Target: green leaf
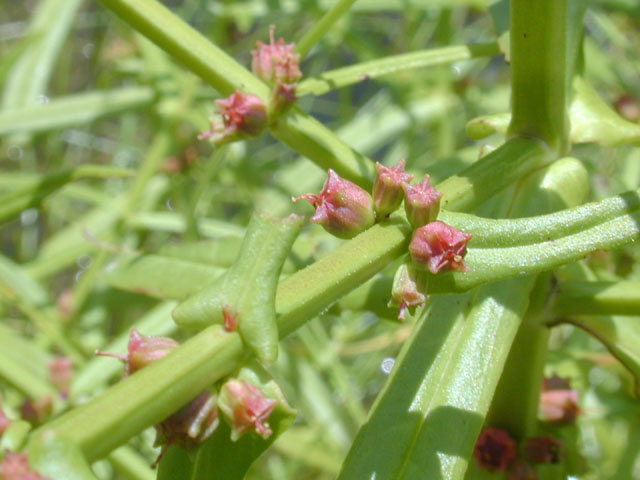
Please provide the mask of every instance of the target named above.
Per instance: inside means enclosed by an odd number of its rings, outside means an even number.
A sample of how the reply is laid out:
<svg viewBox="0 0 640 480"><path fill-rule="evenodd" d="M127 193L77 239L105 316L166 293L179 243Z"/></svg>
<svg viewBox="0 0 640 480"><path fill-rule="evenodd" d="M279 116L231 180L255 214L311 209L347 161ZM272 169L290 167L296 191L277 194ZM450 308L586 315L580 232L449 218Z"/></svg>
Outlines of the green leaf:
<svg viewBox="0 0 640 480"><path fill-rule="evenodd" d="M554 306L554 310L558 316L571 315L640 315L640 282L636 281L561 281L556 288L556 294Z"/></svg>
<svg viewBox="0 0 640 480"><path fill-rule="evenodd" d="M329 71L301 81L296 91L300 96L307 94L321 95L335 89L342 88L369 79L376 78L409 70L447 64L479 57L495 55L499 54L498 46L494 43L456 46L417 51L379 59Z"/></svg>
<svg viewBox="0 0 640 480"><path fill-rule="evenodd" d="M598 316L596 317L578 317L563 318L561 322L570 323L587 332L601 342L609 351L635 378L635 395L640 397L640 323L636 317L622 317L614 316L608 317Z"/></svg>
<svg viewBox="0 0 640 480"><path fill-rule="evenodd" d="M132 87L109 91L99 91L82 93L65 97L58 97L43 105L31 105L24 107L5 110L0 118L0 136L22 132L35 133L50 130L67 128L73 126L87 124L99 118L125 111L133 110L150 104L154 97L153 89L142 87Z"/></svg>

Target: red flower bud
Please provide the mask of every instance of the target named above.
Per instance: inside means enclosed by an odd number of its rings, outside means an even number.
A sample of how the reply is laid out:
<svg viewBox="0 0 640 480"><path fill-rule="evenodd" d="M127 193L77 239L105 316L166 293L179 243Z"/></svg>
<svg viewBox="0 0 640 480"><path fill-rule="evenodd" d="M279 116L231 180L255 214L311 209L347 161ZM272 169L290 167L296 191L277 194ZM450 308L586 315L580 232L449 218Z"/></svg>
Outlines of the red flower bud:
<svg viewBox="0 0 640 480"><path fill-rule="evenodd" d="M211 130L203 133L197 138L202 139L210 139L217 143L224 143L244 138L258 135L263 132L267 125L267 108L263 101L258 97L254 95L237 91L226 99L214 101L220 108L220 112L222 119L222 125L215 119L211 119Z"/></svg>
<svg viewBox="0 0 640 480"><path fill-rule="evenodd" d="M56 357L48 363L49 374L51 381L55 387L59 390L62 397L66 398L71 383L73 371L72 370L72 362L70 358L66 357Z"/></svg>
<svg viewBox="0 0 640 480"><path fill-rule="evenodd" d="M31 470L26 455L10 452L6 452L4 458L0 464L0 479L5 480L52 480L48 477L45 477Z"/></svg>
<svg viewBox="0 0 640 480"><path fill-rule="evenodd" d="M270 31L270 41L268 45L261 42L257 42L257 49L252 51L252 69L255 74L271 85L278 83L292 84L301 78L302 74L299 68L300 55L294 52L295 43L285 44L284 38L280 38L277 42L274 39L275 26L271 26Z"/></svg>
<svg viewBox="0 0 640 480"><path fill-rule="evenodd" d="M419 280L420 273L407 264L403 264L397 270L395 274L392 289L392 296L390 304L394 304L400 306L398 317L398 321L405 321L406 308L420 306L424 304L426 300L426 296L422 293L424 287Z"/></svg>
<svg viewBox="0 0 640 480"><path fill-rule="evenodd" d="M404 172L405 160L400 160L398 164L394 167L387 167L376 161L377 176L373 188L374 207L379 219L396 210L402 202L403 196L402 184L406 182L410 182L414 176Z"/></svg>
<svg viewBox="0 0 640 480"><path fill-rule="evenodd" d="M35 425L39 425L45 422L51 415L53 411L53 400L48 394L36 400L28 399L24 401L20 408L22 418L27 421Z"/></svg>
<svg viewBox="0 0 640 480"><path fill-rule="evenodd" d="M505 430L493 427L489 427L482 432L475 445L474 454L479 466L491 471L506 471L517 455L517 446L516 442Z"/></svg>
<svg viewBox="0 0 640 480"><path fill-rule="evenodd" d="M180 345L172 339L165 337L146 336L141 334L134 328L131 331L128 346L128 355L123 355L96 351L96 355L108 356L120 359L126 363L125 375L131 375L136 371L162 358Z"/></svg>
<svg viewBox="0 0 640 480"><path fill-rule="evenodd" d="M291 199L295 202L304 199L311 203L317 209L310 221L320 224L330 233L338 237L347 239L355 236L373 225L375 221L372 197L363 189L357 185L340 177L337 173L329 168L327 180L320 195L307 194Z"/></svg>
<svg viewBox="0 0 640 480"><path fill-rule="evenodd" d="M559 463L561 455L562 442L548 435L544 436L534 437L527 439L524 450L525 457L529 460L536 463Z"/></svg>
<svg viewBox="0 0 640 480"><path fill-rule="evenodd" d="M443 194L439 192L431 185L429 175L425 175L423 181L416 185L411 185L407 183L402 184L405 196L405 211L410 224L416 229L436 219L439 213L440 207L440 199Z"/></svg>
<svg viewBox="0 0 640 480"><path fill-rule="evenodd" d="M415 230L409 248L413 261L428 268L432 273L436 274L443 269L463 271L469 271L463 259L466 254L467 244L473 235L463 232L440 221L435 221Z"/></svg>
<svg viewBox="0 0 640 480"><path fill-rule="evenodd" d="M541 392L540 401L540 415L542 420L555 423L573 423L580 412L578 405L578 391L570 389L554 389Z"/></svg>
<svg viewBox="0 0 640 480"><path fill-rule="evenodd" d="M251 383L242 379L231 378L221 387L218 403L219 408L231 426L231 437L234 442L247 432L252 431L266 440L272 433L267 421L277 403L275 399L269 398L257 387Z"/></svg>

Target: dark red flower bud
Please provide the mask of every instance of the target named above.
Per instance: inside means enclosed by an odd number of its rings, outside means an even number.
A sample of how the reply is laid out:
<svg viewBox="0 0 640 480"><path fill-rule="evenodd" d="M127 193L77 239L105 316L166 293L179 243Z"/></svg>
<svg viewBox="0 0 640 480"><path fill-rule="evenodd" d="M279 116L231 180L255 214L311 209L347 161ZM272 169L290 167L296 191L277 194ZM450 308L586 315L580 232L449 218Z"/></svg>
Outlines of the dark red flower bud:
<svg viewBox="0 0 640 480"><path fill-rule="evenodd" d="M209 139L216 143L224 143L244 138L258 135L264 131L267 125L267 108L263 101L258 97L254 95L237 91L227 98L215 102L220 108L220 112L222 119L222 124L215 118L211 120L211 130L203 133L197 138L201 139Z"/></svg>
<svg viewBox="0 0 640 480"><path fill-rule="evenodd" d="M423 181L416 185L411 185L405 182L402 186L405 196L404 204L408 222L415 228L419 228L436 219L440 210L440 199L443 194L439 192L431 185L429 175L425 175Z"/></svg>
<svg viewBox="0 0 640 480"><path fill-rule="evenodd" d="M6 452L4 458L0 464L0 479L5 480L52 480L48 477L45 477L31 470L26 455L12 452Z"/></svg>
<svg viewBox="0 0 640 480"><path fill-rule="evenodd" d="M273 434L267 421L277 403L277 400L267 397L264 392L247 380L231 378L221 387L218 403L219 408L231 426L231 439L235 441L247 432L252 431L265 439Z"/></svg>
<svg viewBox="0 0 640 480"><path fill-rule="evenodd" d="M562 442L548 435L546 436L533 437L526 440L524 451L524 454L527 459L535 463L559 463L561 456Z"/></svg>
<svg viewBox="0 0 640 480"><path fill-rule="evenodd" d="M542 391L540 399L540 415L543 421L558 423L573 423L580 412L578 405L578 394L577 390L566 389L562 390L556 390Z"/></svg>
<svg viewBox="0 0 640 480"><path fill-rule="evenodd" d="M23 403L20 408L22 418L27 421L35 425L39 425L45 422L51 415L53 411L53 400L48 394L36 400L27 399Z"/></svg>
<svg viewBox="0 0 640 480"><path fill-rule="evenodd" d="M304 199L311 203L317 210L310 221L320 224L330 233L340 238L352 238L373 225L375 221L372 197L363 189L357 185L341 177L331 169L328 170L328 178L320 194L307 194L291 199L295 202Z"/></svg>
<svg viewBox="0 0 640 480"><path fill-rule="evenodd" d="M66 398L70 387L73 373L73 367L71 359L67 357L56 357L48 363L50 379L54 386L59 390L62 397Z"/></svg>
<svg viewBox="0 0 640 480"><path fill-rule="evenodd" d="M396 210L402 202L403 198L403 189L402 184L410 182L414 176L404 171L405 164L405 160L400 160L398 164L394 167L387 167L376 161L377 176L373 188L374 207L378 217L381 218Z"/></svg>
<svg viewBox="0 0 640 480"><path fill-rule="evenodd" d="M475 446L474 454L479 466L491 471L506 471L517 455L517 445L515 440L503 429L493 427L489 427L480 434Z"/></svg>
<svg viewBox="0 0 640 480"><path fill-rule="evenodd" d="M469 271L463 259L466 254L467 244L473 236L463 232L440 221L434 221L415 230L409 248L412 258L414 262L427 268L435 275L443 269L463 271Z"/></svg>
<svg viewBox="0 0 640 480"><path fill-rule="evenodd" d="M275 27L271 25L270 32L270 41L268 45L262 42L257 42L257 49L252 51L252 69L254 73L270 85L274 85L277 83L292 84L301 78L302 74L299 68L300 55L295 52L295 43L286 44L282 37L276 42L274 38Z"/></svg>

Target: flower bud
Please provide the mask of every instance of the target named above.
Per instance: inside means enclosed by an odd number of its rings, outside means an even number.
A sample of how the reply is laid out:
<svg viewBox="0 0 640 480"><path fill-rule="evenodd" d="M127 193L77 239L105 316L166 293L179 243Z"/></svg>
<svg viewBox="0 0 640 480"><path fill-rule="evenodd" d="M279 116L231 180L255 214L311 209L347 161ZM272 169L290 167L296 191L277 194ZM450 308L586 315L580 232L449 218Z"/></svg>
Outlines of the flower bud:
<svg viewBox="0 0 640 480"><path fill-rule="evenodd" d="M224 143L244 138L258 135L264 131L267 125L267 108L263 101L258 97L254 95L237 91L226 99L214 101L220 108L220 114L222 118L222 124L216 119L211 119L211 127L210 131L204 132L197 138L202 139L209 139L216 143Z"/></svg>
<svg viewBox="0 0 640 480"><path fill-rule="evenodd" d="M280 38L277 42L274 39L275 26L271 26L270 31L270 41L268 45L261 42L257 42L257 49L252 51L252 69L255 74L270 85L274 85L277 83L292 84L301 78L302 74L299 68L300 55L294 52L295 43L285 44L284 38Z"/></svg>
<svg viewBox="0 0 640 480"><path fill-rule="evenodd" d="M546 435L527 439L524 449L524 454L527 459L535 463L550 463L555 464L559 462L561 456L562 442L550 436Z"/></svg>
<svg viewBox="0 0 640 480"><path fill-rule="evenodd" d="M65 398L68 394L72 378L72 362L70 358L66 357L56 357L48 363L48 366L50 379L54 386L59 390L62 397Z"/></svg>
<svg viewBox="0 0 640 480"><path fill-rule="evenodd" d="M468 268L463 259L466 254L467 244L473 235L463 232L440 221L434 221L415 230L409 248L413 261L427 268L435 275L442 269L468 271Z"/></svg>
<svg viewBox="0 0 640 480"><path fill-rule="evenodd" d="M108 356L120 359L126 363L125 375L131 375L136 371L162 358L180 345L171 338L163 337L146 336L141 334L134 328L131 331L128 346L128 354L126 355L108 353L96 351L96 355Z"/></svg>
<svg viewBox="0 0 640 480"><path fill-rule="evenodd" d="M27 456L23 454L15 453L7 451L0 465L0 479L5 480L52 480L48 477L45 477L31 470L29 465Z"/></svg>
<svg viewBox="0 0 640 480"><path fill-rule="evenodd" d="M320 224L330 233L337 237L347 239L352 238L373 225L375 221L372 197L364 189L349 181L340 177L333 170L329 168L327 180L320 195L307 194L291 199L295 202L304 199L311 203L316 209L315 213L311 218L312 222Z"/></svg>
<svg viewBox="0 0 640 480"><path fill-rule="evenodd" d="M405 196L405 209L408 221L415 228L419 228L436 219L439 213L440 207L440 199L443 194L439 192L431 185L429 175L425 175L423 181L416 185L411 185L405 182L402 186Z"/></svg>
<svg viewBox="0 0 640 480"><path fill-rule="evenodd" d="M494 472L501 471L506 471L517 455L517 445L515 440L503 429L493 427L489 427L481 433L476 443L474 450L474 455L480 467Z"/></svg>
<svg viewBox="0 0 640 480"><path fill-rule="evenodd" d="M267 421L277 403L275 399L269 398L257 387L246 380L231 378L221 387L218 403L219 408L231 426L231 440L236 441L245 433L251 431L266 439L271 435L272 431Z"/></svg>
<svg viewBox="0 0 640 480"><path fill-rule="evenodd" d="M405 263L398 268L395 274L392 289L392 296L388 306L395 305L399 306L398 321L405 321L406 309L410 307L422 306L426 300L426 296L422 293L424 290L424 283L420 277L420 272L416 271L413 267Z"/></svg>
<svg viewBox="0 0 640 480"><path fill-rule="evenodd" d="M50 395L46 395L36 400L27 399L23 403L20 408L22 418L34 425L39 425L45 422L51 415L53 411L53 401Z"/></svg>
<svg viewBox="0 0 640 480"><path fill-rule="evenodd" d="M377 176L373 188L374 208L379 219L388 215L399 207L402 202L403 196L402 184L410 182L413 178L413 174L409 174L404 171L405 164L405 160L400 160L398 164L394 167L387 167L376 161Z"/></svg>
<svg viewBox="0 0 640 480"><path fill-rule="evenodd" d="M578 405L578 391L570 389L568 380L555 376L544 380L543 387L543 391L541 392L539 406L540 416L542 420L555 423L573 423L576 417L580 412Z"/></svg>
<svg viewBox="0 0 640 480"><path fill-rule="evenodd" d="M156 426L156 437L155 446L162 445L176 444L184 448L192 447L200 444L212 435L219 423L216 395L206 391L199 395L186 405Z"/></svg>

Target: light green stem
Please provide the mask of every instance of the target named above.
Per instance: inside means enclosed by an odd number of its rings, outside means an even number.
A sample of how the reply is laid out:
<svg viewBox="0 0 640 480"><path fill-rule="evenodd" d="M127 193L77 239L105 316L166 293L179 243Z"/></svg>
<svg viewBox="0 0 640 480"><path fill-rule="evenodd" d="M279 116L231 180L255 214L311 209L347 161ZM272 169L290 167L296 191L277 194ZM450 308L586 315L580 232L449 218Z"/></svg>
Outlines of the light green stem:
<svg viewBox="0 0 640 480"><path fill-rule="evenodd" d="M554 310L557 316L570 315L631 315L636 316L640 314L640 282L634 281L602 282L574 281L568 281L558 284Z"/></svg>
<svg viewBox="0 0 640 480"><path fill-rule="evenodd" d="M296 51L303 57L307 55L307 54L313 47L327 32L339 18L347 12L356 0L338 0L331 8L300 40L296 45Z"/></svg>

